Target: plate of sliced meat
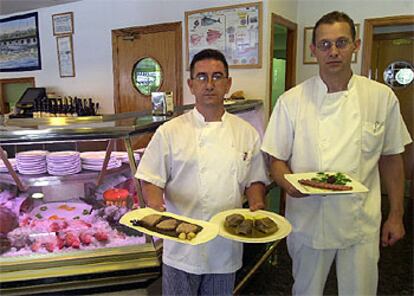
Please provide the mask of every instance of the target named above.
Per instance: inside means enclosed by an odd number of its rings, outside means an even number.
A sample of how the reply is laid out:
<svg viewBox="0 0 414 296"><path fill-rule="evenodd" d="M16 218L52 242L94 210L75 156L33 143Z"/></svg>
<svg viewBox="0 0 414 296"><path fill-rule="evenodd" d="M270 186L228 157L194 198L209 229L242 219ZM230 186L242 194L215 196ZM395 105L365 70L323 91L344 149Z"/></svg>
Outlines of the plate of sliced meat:
<svg viewBox="0 0 414 296"><path fill-rule="evenodd" d="M196 219L194 219L168 212L159 212L149 208L140 208L127 213L118 221L122 224L149 235L165 239L173 240L182 243L197 245L207 242L215 238L218 234L218 226L210 222Z"/></svg>
<svg viewBox="0 0 414 296"><path fill-rule="evenodd" d="M368 188L348 175L344 173L338 172L307 172L309 173L286 174L284 175L286 180L287 180L297 189L303 194L316 195L346 194L353 193L358 193L367 192L370 190Z"/></svg>
<svg viewBox="0 0 414 296"><path fill-rule="evenodd" d="M219 235L228 239L246 243L265 243L279 240L287 236L291 232L292 228L291 224L284 217L272 212L261 210L252 212L248 209L234 209L221 212L212 217L211 222L217 224L219 227Z"/></svg>

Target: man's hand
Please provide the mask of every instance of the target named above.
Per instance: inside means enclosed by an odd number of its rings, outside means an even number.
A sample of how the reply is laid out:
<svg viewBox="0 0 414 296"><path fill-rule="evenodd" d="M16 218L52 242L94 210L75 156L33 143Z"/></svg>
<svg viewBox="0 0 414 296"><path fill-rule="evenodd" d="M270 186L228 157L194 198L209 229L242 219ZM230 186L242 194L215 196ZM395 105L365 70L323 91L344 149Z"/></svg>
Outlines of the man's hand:
<svg viewBox="0 0 414 296"><path fill-rule="evenodd" d="M167 210L166 209L164 205L162 204L153 204L149 203L148 206L149 207L157 211L163 212Z"/></svg>
<svg viewBox="0 0 414 296"><path fill-rule="evenodd" d="M309 196L310 195L304 194L302 193L298 190L292 185L288 182L287 181L286 185L284 189L287 194L292 197L299 198L301 198Z"/></svg>
<svg viewBox="0 0 414 296"><path fill-rule="evenodd" d="M249 203L249 207L250 211L254 211L261 210L265 209L265 205L264 203L259 201L260 202L257 202Z"/></svg>
<svg viewBox="0 0 414 296"><path fill-rule="evenodd" d="M386 186L390 208L388 217L383 226L381 237L381 242L384 247L393 245L405 235L403 223L404 205L403 206L404 192L404 179L403 160L401 154L394 155L382 155L379 161L379 165L382 181Z"/></svg>
<svg viewBox="0 0 414 296"><path fill-rule="evenodd" d="M404 226L402 220L402 218L398 218L388 217L388 218L385 222L382 229L381 242L382 246L385 247L394 245L397 241L403 238L405 234Z"/></svg>
<svg viewBox="0 0 414 296"><path fill-rule="evenodd" d="M145 181L142 181L142 191L144 199L146 202L147 206L155 210L160 211L162 212L166 210L165 206L164 205L164 200L163 196L164 192L163 189L155 185Z"/></svg>
<svg viewBox="0 0 414 296"><path fill-rule="evenodd" d="M299 198L305 197L309 195L303 194L299 191L288 181L286 179L283 175L292 173L286 161L281 160L277 159L272 156L271 157L271 165L270 169L273 180L285 191L285 193L292 197Z"/></svg>
<svg viewBox="0 0 414 296"><path fill-rule="evenodd" d="M252 183L250 187L246 188L245 193L246 194L250 210L254 211L266 208L265 207L265 192L266 190L264 184L260 182L254 182L256 183Z"/></svg>

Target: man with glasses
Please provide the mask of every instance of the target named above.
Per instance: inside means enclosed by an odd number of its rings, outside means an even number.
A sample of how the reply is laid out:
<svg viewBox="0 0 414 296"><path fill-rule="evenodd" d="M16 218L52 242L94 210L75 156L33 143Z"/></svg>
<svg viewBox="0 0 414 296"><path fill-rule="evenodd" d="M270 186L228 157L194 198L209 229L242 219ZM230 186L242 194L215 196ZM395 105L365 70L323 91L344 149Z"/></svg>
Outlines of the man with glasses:
<svg viewBox="0 0 414 296"><path fill-rule="evenodd" d="M195 105L194 109L165 123L158 128L146 149L135 176L143 181L143 194L149 207L162 211L163 210L188 217L208 221L216 214L222 211L242 207L243 195L246 194L249 206L252 211L264 208L265 185L269 181L267 176L263 158L260 148L260 138L257 131L247 122L234 115L227 113L224 108L224 96L230 89L232 80L229 76L228 66L224 55L217 50L206 49L196 54L191 63L188 85L195 98ZM163 295L232 295L235 279L235 272L242 266L242 244L216 236L212 241L199 245L190 245L167 240L163 241Z"/></svg>
<svg viewBox="0 0 414 296"><path fill-rule="evenodd" d="M287 240L288 250L291 257L294 282L292 295L323 295L324 286L331 266L335 259L339 295L375 295L378 281L377 265L379 257L379 239L383 246L391 246L404 236L403 215L403 164L401 154L411 140L400 113L398 100L390 88L384 85L352 73L351 66L352 55L360 49L360 40L356 38L354 22L348 15L335 11L325 15L316 23L310 48L319 63L319 75L309 79L283 94L278 100L265 133L262 150L270 155L272 177L287 192L286 216L294 228ZM323 195L304 195L284 178L284 174L306 172L343 172L361 182L370 190L366 193ZM381 213L381 193L379 171L387 191L390 208L380 235Z"/></svg>

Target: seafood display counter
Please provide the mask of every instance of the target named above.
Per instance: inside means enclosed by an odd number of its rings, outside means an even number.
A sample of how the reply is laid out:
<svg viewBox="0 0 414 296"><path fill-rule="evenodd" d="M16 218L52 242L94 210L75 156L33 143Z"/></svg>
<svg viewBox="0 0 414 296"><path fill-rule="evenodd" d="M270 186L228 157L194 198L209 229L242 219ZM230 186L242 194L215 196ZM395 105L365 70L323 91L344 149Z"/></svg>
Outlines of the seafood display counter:
<svg viewBox="0 0 414 296"><path fill-rule="evenodd" d="M153 238L119 223L119 219L129 211L144 206L140 185L134 176L141 151L134 151L132 139L143 134L153 132L158 126L173 117L153 116L148 112L132 112L111 115L81 118L11 119L0 116L0 262L1 269L0 290L2 295L32 295L38 293L64 291L145 282L160 276L160 269L162 241ZM227 110L232 113L243 113L261 107L261 101L249 100L227 106ZM106 151L79 151L79 143L88 142L90 148L95 141L105 142ZM179 107L174 116L193 107L189 105ZM121 141L126 151L116 151Z"/></svg>

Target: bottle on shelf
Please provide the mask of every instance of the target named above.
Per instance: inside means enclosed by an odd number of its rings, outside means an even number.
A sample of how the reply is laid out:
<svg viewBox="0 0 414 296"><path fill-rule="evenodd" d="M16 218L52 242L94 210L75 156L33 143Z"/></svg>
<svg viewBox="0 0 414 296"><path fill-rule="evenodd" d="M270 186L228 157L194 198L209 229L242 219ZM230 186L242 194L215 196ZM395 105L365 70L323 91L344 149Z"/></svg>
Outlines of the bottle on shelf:
<svg viewBox="0 0 414 296"><path fill-rule="evenodd" d="M52 98L50 99L49 100L50 104L49 117L56 117L57 115L57 104L56 99Z"/></svg>
<svg viewBox="0 0 414 296"><path fill-rule="evenodd" d="M62 100L63 99L59 98L57 100L57 108L56 115L57 117L61 117L63 116L62 111Z"/></svg>
<svg viewBox="0 0 414 296"><path fill-rule="evenodd" d="M84 116L88 116L90 115L89 106L88 108L88 103L87 99L83 99L83 104Z"/></svg>
<svg viewBox="0 0 414 296"><path fill-rule="evenodd" d="M99 115L99 103L98 101L95 105L95 107L94 111L95 115Z"/></svg>
<svg viewBox="0 0 414 296"><path fill-rule="evenodd" d="M68 100L66 96L63 99L62 113L64 114L63 116L67 117L71 116L71 112L69 115L69 109Z"/></svg>
<svg viewBox="0 0 414 296"><path fill-rule="evenodd" d="M75 102L72 97L69 96L70 100L70 107L71 115L72 117L76 117L78 116L75 104Z"/></svg>
<svg viewBox="0 0 414 296"><path fill-rule="evenodd" d="M49 109L49 101L47 98L43 103L42 117L47 118L48 118L50 114Z"/></svg>

